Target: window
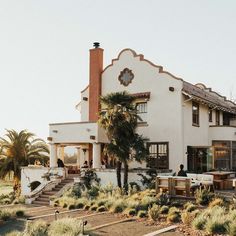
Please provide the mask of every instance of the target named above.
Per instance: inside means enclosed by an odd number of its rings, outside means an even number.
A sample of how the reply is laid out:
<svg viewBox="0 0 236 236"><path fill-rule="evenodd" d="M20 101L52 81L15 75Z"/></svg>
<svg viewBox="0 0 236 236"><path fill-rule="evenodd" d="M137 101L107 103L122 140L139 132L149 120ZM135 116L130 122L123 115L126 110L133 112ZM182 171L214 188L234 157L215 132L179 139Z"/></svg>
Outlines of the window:
<svg viewBox="0 0 236 236"><path fill-rule="evenodd" d="M209 122L212 122L212 110L213 109L209 108Z"/></svg>
<svg viewBox="0 0 236 236"><path fill-rule="evenodd" d="M214 148L214 167L215 169L224 170L229 170L230 168L231 149L231 145L230 141L213 141L212 144Z"/></svg>
<svg viewBox="0 0 236 236"><path fill-rule="evenodd" d="M136 106L138 116L143 120L140 121L139 119L138 122L147 122L147 102L139 102L141 103L137 103Z"/></svg>
<svg viewBox="0 0 236 236"><path fill-rule="evenodd" d="M220 123L220 111L218 110L217 109L215 115L216 113L216 125L218 125L219 127Z"/></svg>
<svg viewBox="0 0 236 236"><path fill-rule="evenodd" d="M160 169L169 169L169 164L168 147L168 143L166 142L163 142L159 143L148 143L149 151L149 156L147 164L148 167Z"/></svg>
<svg viewBox="0 0 236 236"><path fill-rule="evenodd" d="M192 125L197 126L199 126L199 104L195 102L193 102L192 105Z"/></svg>
<svg viewBox="0 0 236 236"><path fill-rule="evenodd" d="M230 125L230 121L231 115L230 113L223 112L223 125L225 126L229 126Z"/></svg>

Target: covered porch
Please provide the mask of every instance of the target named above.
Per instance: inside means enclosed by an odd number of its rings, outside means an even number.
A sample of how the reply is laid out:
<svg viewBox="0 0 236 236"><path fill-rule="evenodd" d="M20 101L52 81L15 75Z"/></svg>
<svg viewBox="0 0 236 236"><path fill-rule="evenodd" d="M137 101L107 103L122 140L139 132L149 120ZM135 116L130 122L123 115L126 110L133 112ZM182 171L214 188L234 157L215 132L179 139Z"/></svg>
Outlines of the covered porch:
<svg viewBox="0 0 236 236"><path fill-rule="evenodd" d="M101 167L102 161L104 157L103 154L104 143L107 143L107 138L103 129L95 122L72 122L68 123L62 123L50 124L50 128L48 140L50 145L50 167L53 168L58 166L58 158L65 162L65 147L75 147L77 150L77 157L76 164L77 168L82 168L86 160L89 167L97 169Z"/></svg>

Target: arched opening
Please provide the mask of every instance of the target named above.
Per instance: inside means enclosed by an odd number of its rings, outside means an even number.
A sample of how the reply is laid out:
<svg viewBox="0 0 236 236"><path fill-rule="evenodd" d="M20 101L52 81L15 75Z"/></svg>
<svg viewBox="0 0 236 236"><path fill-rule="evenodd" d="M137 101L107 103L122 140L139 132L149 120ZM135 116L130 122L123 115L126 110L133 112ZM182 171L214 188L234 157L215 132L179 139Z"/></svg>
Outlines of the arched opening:
<svg viewBox="0 0 236 236"><path fill-rule="evenodd" d="M30 185L31 191L35 190L41 183L38 181L34 181L30 183Z"/></svg>

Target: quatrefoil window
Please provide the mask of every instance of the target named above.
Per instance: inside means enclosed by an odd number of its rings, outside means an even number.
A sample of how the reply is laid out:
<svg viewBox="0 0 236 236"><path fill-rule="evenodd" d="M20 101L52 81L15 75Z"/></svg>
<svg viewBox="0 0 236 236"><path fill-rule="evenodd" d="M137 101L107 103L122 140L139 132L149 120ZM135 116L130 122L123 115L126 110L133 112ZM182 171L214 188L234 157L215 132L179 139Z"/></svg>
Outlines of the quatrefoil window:
<svg viewBox="0 0 236 236"><path fill-rule="evenodd" d="M127 86L131 83L134 77L134 74L131 72L133 71L127 68L126 68L122 71L121 71L119 76L118 79L122 85Z"/></svg>

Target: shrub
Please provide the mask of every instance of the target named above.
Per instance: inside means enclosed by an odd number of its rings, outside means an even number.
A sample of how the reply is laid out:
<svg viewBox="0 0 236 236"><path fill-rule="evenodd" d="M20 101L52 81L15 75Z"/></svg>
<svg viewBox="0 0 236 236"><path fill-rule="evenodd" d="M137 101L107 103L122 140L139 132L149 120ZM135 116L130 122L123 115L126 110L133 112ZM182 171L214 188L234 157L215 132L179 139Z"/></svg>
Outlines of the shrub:
<svg viewBox="0 0 236 236"><path fill-rule="evenodd" d="M44 236L48 234L46 234L48 227L48 226L46 222L41 220L36 220L38 221L27 221L25 229L23 235L32 236Z"/></svg>
<svg viewBox="0 0 236 236"><path fill-rule="evenodd" d="M150 208L149 208L148 212L149 218L150 218L155 221L159 218L160 212L160 206L159 206L155 204Z"/></svg>
<svg viewBox="0 0 236 236"><path fill-rule="evenodd" d="M18 231L13 231L11 232L4 235L6 236L22 236L22 233Z"/></svg>
<svg viewBox="0 0 236 236"><path fill-rule="evenodd" d="M87 192L90 197L94 198L98 196L99 192L99 186L97 185L92 185L90 189L89 188Z"/></svg>
<svg viewBox="0 0 236 236"><path fill-rule="evenodd" d="M209 203L209 207L212 208L216 206L224 206L224 202L223 199L219 198L215 198L214 200Z"/></svg>
<svg viewBox="0 0 236 236"><path fill-rule="evenodd" d="M182 222L187 225L191 225L191 224L195 218L199 211L189 211L185 210L187 211L182 212L181 217Z"/></svg>
<svg viewBox="0 0 236 236"><path fill-rule="evenodd" d="M189 212L195 211L197 208L197 206L193 204L189 204L186 208L186 211Z"/></svg>
<svg viewBox="0 0 236 236"><path fill-rule="evenodd" d="M155 197L145 196L144 196L141 201L140 203L141 204L137 206L137 210L148 210L149 207L153 207L151 206L157 202L157 199Z"/></svg>
<svg viewBox="0 0 236 236"><path fill-rule="evenodd" d="M5 210L1 210L0 213L0 219L3 219L1 220L6 221L10 219L12 215L10 211L7 209L3 209Z"/></svg>
<svg viewBox="0 0 236 236"><path fill-rule="evenodd" d="M136 210L133 208L128 208L125 210L125 214L128 216L132 216L136 215Z"/></svg>
<svg viewBox="0 0 236 236"><path fill-rule="evenodd" d="M192 224L193 228L198 230L202 230L204 229L207 218L203 215L205 214L201 214L199 215L193 220Z"/></svg>
<svg viewBox="0 0 236 236"><path fill-rule="evenodd" d="M209 218L205 226L207 233L212 234L225 234L227 230L227 224L224 218L224 217L216 215L212 215L211 218Z"/></svg>
<svg viewBox="0 0 236 236"><path fill-rule="evenodd" d="M96 204L100 207L101 206L103 206L107 203L108 199L101 199L97 200Z"/></svg>
<svg viewBox="0 0 236 236"><path fill-rule="evenodd" d="M90 205L85 205L83 209L85 210L89 210L90 209Z"/></svg>
<svg viewBox="0 0 236 236"><path fill-rule="evenodd" d="M79 202L76 204L76 208L80 209L84 208L85 205L83 204L85 203Z"/></svg>
<svg viewBox="0 0 236 236"><path fill-rule="evenodd" d="M73 204L71 204L68 206L68 210L71 210L76 208L77 207Z"/></svg>
<svg viewBox="0 0 236 236"><path fill-rule="evenodd" d="M236 224L233 222L232 222L228 225L227 229L227 233L231 236L236 236Z"/></svg>
<svg viewBox="0 0 236 236"><path fill-rule="evenodd" d="M165 193L160 193L156 196L157 198L156 204L157 202L157 204L162 206L165 205L169 205L170 201L170 200L169 196Z"/></svg>
<svg viewBox="0 0 236 236"><path fill-rule="evenodd" d="M97 208L97 212L105 212L107 210L105 206L100 206Z"/></svg>
<svg viewBox="0 0 236 236"><path fill-rule="evenodd" d="M169 222L173 222L175 223L179 222L181 217L180 214L180 210L175 207L171 207L169 210L167 217L167 221Z"/></svg>
<svg viewBox="0 0 236 236"><path fill-rule="evenodd" d="M137 215L139 218L145 218L147 215L147 211L141 210L140 210Z"/></svg>
<svg viewBox="0 0 236 236"><path fill-rule="evenodd" d="M119 213L123 212L123 211L126 207L125 201L122 199L115 201L113 205L111 206L110 211L114 213Z"/></svg>
<svg viewBox="0 0 236 236"><path fill-rule="evenodd" d="M135 187L137 193L138 192L142 189L141 188L140 185L138 183L134 182L129 182L129 185L131 188L133 192Z"/></svg>
<svg viewBox="0 0 236 236"><path fill-rule="evenodd" d="M48 236L56 236L54 235L66 236L70 235L71 236L76 236L80 234L81 232L81 222L74 218L65 218L54 221L53 221L48 230Z"/></svg>
<svg viewBox="0 0 236 236"><path fill-rule="evenodd" d="M167 206L162 206L160 209L160 213L163 214L168 214L169 210L169 207Z"/></svg>
<svg viewBox="0 0 236 236"><path fill-rule="evenodd" d="M195 193L196 202L197 204L206 205L214 198L214 193L210 192L210 189L208 188L199 188L201 189L197 189Z"/></svg>
<svg viewBox="0 0 236 236"><path fill-rule="evenodd" d="M96 211L98 207L97 205L92 205L89 209L89 210L94 211Z"/></svg>
<svg viewBox="0 0 236 236"><path fill-rule="evenodd" d="M65 208L69 205L67 203L63 203L62 207Z"/></svg>
<svg viewBox="0 0 236 236"><path fill-rule="evenodd" d="M22 217L26 214L25 213L23 209L19 209L15 211L15 215L18 217Z"/></svg>

